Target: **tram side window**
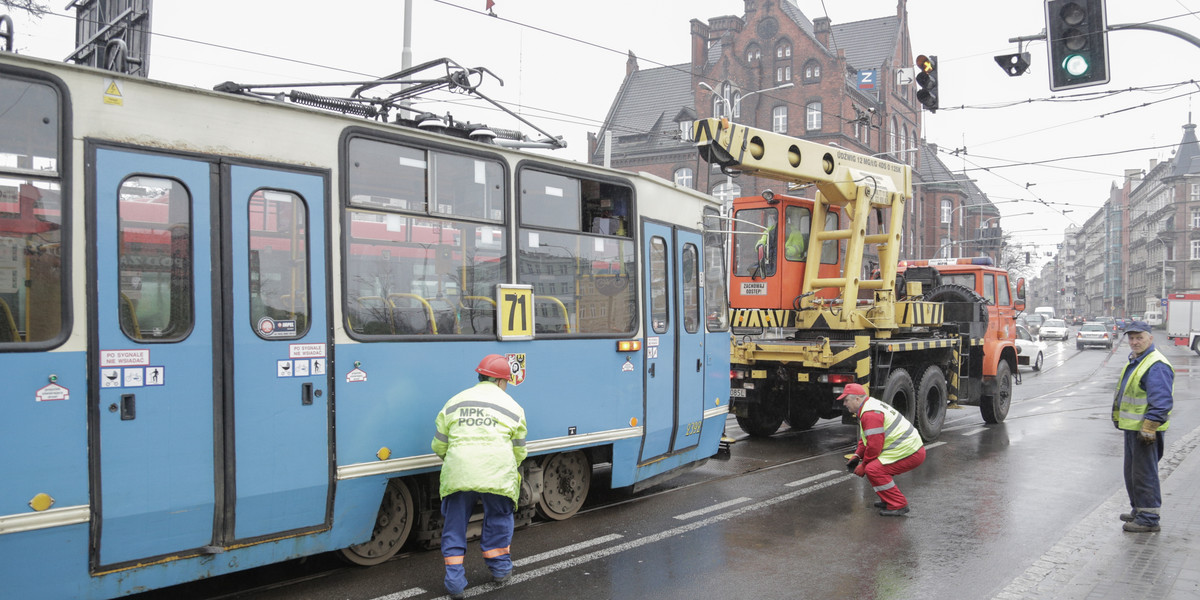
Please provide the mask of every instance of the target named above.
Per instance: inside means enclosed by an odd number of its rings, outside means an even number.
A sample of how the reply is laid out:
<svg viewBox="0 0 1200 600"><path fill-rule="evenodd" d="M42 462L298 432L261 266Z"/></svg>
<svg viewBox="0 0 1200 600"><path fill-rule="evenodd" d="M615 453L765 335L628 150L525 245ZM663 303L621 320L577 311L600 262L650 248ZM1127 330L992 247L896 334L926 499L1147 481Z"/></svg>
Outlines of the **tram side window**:
<svg viewBox="0 0 1200 600"><path fill-rule="evenodd" d="M125 180L120 187L118 207L119 312L122 331L131 339L142 341L177 341L185 338L193 326L192 251L190 222L191 198L185 187L177 180L136 175Z"/></svg>
<svg viewBox="0 0 1200 600"><path fill-rule="evenodd" d="M665 239L656 236L651 239L650 255L648 259L650 274L650 308L651 326L654 332L660 334L668 332L669 318L669 292L668 279L669 273L666 258L667 253Z"/></svg>
<svg viewBox="0 0 1200 600"><path fill-rule="evenodd" d="M728 327L728 297L726 275L726 256L723 229L717 208L707 207L703 210L704 228L704 255L703 286L705 306L706 324L708 331L725 331Z"/></svg>
<svg viewBox="0 0 1200 600"><path fill-rule="evenodd" d="M698 253L695 245L686 243L681 254L680 274L682 278L681 292L682 296L681 317L685 331L689 333L695 333L699 331L700 325L699 280L699 269Z"/></svg>
<svg viewBox="0 0 1200 600"><path fill-rule="evenodd" d="M51 86L6 75L0 79L0 159L0 344L49 341L59 337L63 329L66 288L62 230L65 215L61 197L60 148L61 130L60 99L57 91Z"/></svg>
<svg viewBox="0 0 1200 600"><path fill-rule="evenodd" d="M638 322L635 279L636 253L628 224L633 204L633 189L627 185L524 168L519 175L521 227L517 254L517 283L532 285L535 299L534 334L628 334L635 330Z"/></svg>
<svg viewBox="0 0 1200 600"><path fill-rule="evenodd" d="M494 335L496 314L495 285L508 281L507 237L503 225L505 218L504 170L500 162L485 157L415 148L391 142L354 138L349 143L348 199L345 297L344 312L347 326L352 335L377 336L462 336Z"/></svg>
<svg viewBox="0 0 1200 600"><path fill-rule="evenodd" d="M273 339L302 337L307 331L309 320L308 272L310 267L307 234L307 206L303 199L289 191L259 190L252 195L248 204L249 229L250 327L261 337Z"/></svg>

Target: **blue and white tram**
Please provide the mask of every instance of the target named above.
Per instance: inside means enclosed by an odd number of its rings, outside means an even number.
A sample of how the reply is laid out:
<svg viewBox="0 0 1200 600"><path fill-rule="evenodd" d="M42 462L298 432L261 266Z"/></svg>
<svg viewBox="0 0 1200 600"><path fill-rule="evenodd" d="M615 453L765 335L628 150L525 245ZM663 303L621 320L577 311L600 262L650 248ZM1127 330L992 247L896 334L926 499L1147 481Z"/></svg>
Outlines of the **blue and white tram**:
<svg viewBox="0 0 1200 600"><path fill-rule="evenodd" d="M702 235L699 222L717 211L713 199L661 180L277 102L177 86L0 52L0 377L6 414L0 422L0 556L7 596L105 599L321 552L339 551L358 564L382 563L407 542L437 544L437 460L430 450L435 412L449 396L473 383L475 362L488 352L507 355L514 370L511 393L528 412L529 450L520 515L563 519L580 510L594 465L609 463L613 487L645 487L716 454L728 410L728 338L723 256L719 238Z"/></svg>

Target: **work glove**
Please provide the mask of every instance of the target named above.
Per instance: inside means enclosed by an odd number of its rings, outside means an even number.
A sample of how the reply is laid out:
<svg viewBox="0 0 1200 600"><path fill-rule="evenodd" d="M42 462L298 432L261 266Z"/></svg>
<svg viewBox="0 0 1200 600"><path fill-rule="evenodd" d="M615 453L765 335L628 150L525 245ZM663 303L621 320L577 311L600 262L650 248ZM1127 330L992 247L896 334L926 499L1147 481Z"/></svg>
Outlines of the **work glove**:
<svg viewBox="0 0 1200 600"><path fill-rule="evenodd" d="M846 464L847 471L854 472L859 465L861 461L861 457L854 455Z"/></svg>
<svg viewBox="0 0 1200 600"><path fill-rule="evenodd" d="M854 470L854 474L860 477L865 477L865 464L858 464Z"/></svg>
<svg viewBox="0 0 1200 600"><path fill-rule="evenodd" d="M1156 431L1163 424L1160 422L1151 421L1147 419L1142 421L1141 428L1138 434L1139 439L1143 445L1150 445L1155 443L1157 438Z"/></svg>

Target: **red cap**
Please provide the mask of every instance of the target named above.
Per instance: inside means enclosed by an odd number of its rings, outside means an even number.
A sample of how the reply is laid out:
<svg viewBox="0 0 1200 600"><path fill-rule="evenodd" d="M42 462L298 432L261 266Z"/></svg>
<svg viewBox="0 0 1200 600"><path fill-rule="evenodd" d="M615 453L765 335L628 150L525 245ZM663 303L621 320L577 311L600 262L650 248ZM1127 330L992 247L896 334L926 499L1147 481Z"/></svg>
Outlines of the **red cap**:
<svg viewBox="0 0 1200 600"><path fill-rule="evenodd" d="M862 385L855 383L849 383L843 389L843 393L836 399L841 400L850 395L867 395L867 392Z"/></svg>

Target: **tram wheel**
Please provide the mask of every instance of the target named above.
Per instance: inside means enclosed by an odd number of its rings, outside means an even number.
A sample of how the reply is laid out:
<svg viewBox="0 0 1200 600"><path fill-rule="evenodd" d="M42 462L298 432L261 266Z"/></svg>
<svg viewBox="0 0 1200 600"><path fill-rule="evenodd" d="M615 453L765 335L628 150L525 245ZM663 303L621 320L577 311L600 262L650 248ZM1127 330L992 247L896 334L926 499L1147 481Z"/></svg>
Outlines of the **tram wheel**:
<svg viewBox="0 0 1200 600"><path fill-rule="evenodd" d="M396 554L409 538L415 517L413 497L408 485L401 479L392 479L388 483L372 534L371 539L366 542L339 550L341 557L350 563L362 566L372 566L385 562Z"/></svg>
<svg viewBox="0 0 1200 600"><path fill-rule="evenodd" d="M590 488L591 465L586 455L579 451L553 454L546 458L543 464L543 492L536 505L537 513L548 520L565 520L578 512L586 499Z"/></svg>

